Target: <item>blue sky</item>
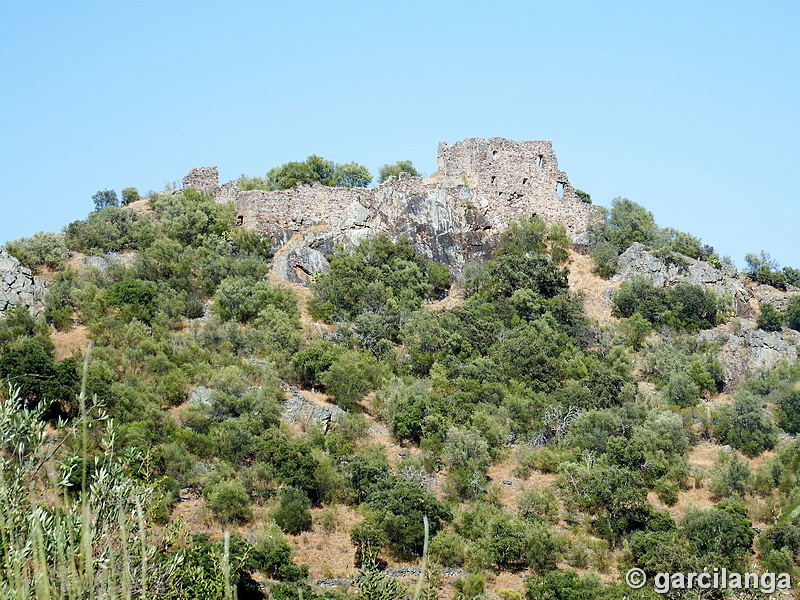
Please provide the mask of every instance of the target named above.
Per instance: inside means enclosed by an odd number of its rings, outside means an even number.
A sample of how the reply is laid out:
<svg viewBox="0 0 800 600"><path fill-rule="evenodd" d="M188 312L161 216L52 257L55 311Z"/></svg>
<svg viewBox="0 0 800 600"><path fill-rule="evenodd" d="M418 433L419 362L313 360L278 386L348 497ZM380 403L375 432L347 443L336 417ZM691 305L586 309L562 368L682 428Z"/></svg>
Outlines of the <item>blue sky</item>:
<svg viewBox="0 0 800 600"><path fill-rule="evenodd" d="M428 175L435 170L437 142L496 135L518 140L552 139L561 166L575 186L590 193L595 203L608 206L615 196L625 196L652 210L658 223L693 233L742 266L744 253L766 249L781 265L800 266L798 241L800 177L800 2L768 1L760 5L741 1L603 2L312 2L179 2L143 0L135 3L42 1L33 3L3 1L0 34L2 141L0 148L0 242L42 230L57 230L92 210L91 195L100 189L136 186L142 194L179 179L193 166L218 165L223 182L316 153L337 162L359 161L376 173L381 164L407 158Z"/></svg>

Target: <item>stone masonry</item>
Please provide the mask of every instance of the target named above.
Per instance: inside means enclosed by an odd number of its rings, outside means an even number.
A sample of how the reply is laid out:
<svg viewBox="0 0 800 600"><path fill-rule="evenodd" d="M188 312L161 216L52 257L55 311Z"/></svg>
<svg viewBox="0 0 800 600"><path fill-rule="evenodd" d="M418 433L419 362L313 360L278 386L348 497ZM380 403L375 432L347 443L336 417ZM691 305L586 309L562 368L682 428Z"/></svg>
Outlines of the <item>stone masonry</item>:
<svg viewBox="0 0 800 600"><path fill-rule="evenodd" d="M385 234L393 240L406 235L418 249L431 259L447 264L455 275L460 273L466 263L489 255L509 222L537 215L549 223L564 223L575 245L585 244L589 219L596 208L579 200L565 173L560 170L550 141L515 142L501 138L469 138L449 146L443 142L439 145L437 174L427 179L402 175L373 188L335 188L318 184L271 192L241 190L235 180L219 186L215 167L193 169L183 180L184 188L193 187L211 192L218 201L233 201L239 223L270 239L275 252L274 271L286 280L306 284L314 274L328 266L325 256L337 243L352 244L367 236Z"/></svg>

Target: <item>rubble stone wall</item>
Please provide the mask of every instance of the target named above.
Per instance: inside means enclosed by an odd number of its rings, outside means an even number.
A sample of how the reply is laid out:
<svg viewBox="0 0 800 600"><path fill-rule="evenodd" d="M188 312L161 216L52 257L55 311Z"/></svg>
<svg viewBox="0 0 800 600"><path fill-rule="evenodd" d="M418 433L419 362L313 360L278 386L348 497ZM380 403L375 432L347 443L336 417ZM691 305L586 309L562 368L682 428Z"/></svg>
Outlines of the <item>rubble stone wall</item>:
<svg viewBox="0 0 800 600"><path fill-rule="evenodd" d="M427 180L402 173L371 189L327 187L317 184L270 192L241 190L235 180L219 186L215 167L193 169L184 180L184 186L211 191L217 200L234 202L239 223L270 239L276 254L274 268L279 275L291 281L307 283L311 275L328 264L323 255L337 243L352 244L366 236L384 234L393 239L406 235L422 253L449 266L457 275L467 262L490 254L502 232L510 222L537 215L550 224L563 223L576 246L586 244L588 226L595 207L579 200L565 173L560 170L550 141L517 142L500 138L483 139L469 138L449 146L442 141L439 146L437 175Z"/></svg>

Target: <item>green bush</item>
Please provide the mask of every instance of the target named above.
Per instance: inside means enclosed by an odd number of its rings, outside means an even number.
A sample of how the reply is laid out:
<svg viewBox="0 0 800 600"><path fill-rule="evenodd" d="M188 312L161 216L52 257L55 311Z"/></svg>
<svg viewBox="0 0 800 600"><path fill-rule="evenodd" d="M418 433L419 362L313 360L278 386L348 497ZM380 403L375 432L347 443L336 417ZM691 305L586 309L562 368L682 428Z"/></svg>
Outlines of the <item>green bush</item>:
<svg viewBox="0 0 800 600"><path fill-rule="evenodd" d="M312 521L310 510L310 501L305 493L298 489L289 487L282 490L280 494L280 500L279 505L273 516L276 524L284 531L295 535L311 529Z"/></svg>
<svg viewBox="0 0 800 600"><path fill-rule="evenodd" d="M787 326L792 329L800 331L800 295L795 295L789 299L785 312Z"/></svg>
<svg viewBox="0 0 800 600"><path fill-rule="evenodd" d="M119 207L119 201L115 191L113 190L102 190L95 193L92 197L95 207L95 211L99 211L103 208L111 206L115 207Z"/></svg>
<svg viewBox="0 0 800 600"><path fill-rule="evenodd" d="M352 319L364 312L383 313L387 318L395 321L389 328L390 335L397 331L397 320L403 312L415 310L421 306L423 300L430 299L442 294L449 285L449 273L446 268L440 267L416 251L406 237L394 242L385 237L372 237L362 241L355 247L348 249L339 248L334 252L327 270L316 277L312 285L313 297L309 306L315 316L331 321Z"/></svg>
<svg viewBox="0 0 800 600"><path fill-rule="evenodd" d="M69 253L63 233L43 232L38 232L27 238L20 238L6 243L6 250L20 261L22 265L34 271L39 271L43 266L55 270L63 268L68 257Z"/></svg>
<svg viewBox="0 0 800 600"><path fill-rule="evenodd" d="M224 481L203 492L207 495L208 506L218 520L224 523L246 523L252 519L252 510L250 500L241 482L237 481Z"/></svg>
<svg viewBox="0 0 800 600"><path fill-rule="evenodd" d="M784 316L773 304L761 302L759 313L757 320L757 324L758 328L767 331L781 331L784 321Z"/></svg>
<svg viewBox="0 0 800 600"><path fill-rule="evenodd" d="M732 446L752 458L759 455L764 451L773 449L777 441L778 430L772 420L763 407L761 398L755 396L745 391L737 391L734 397L734 401L730 406L722 405L715 409L713 413L713 432L724 443Z"/></svg>
<svg viewBox="0 0 800 600"><path fill-rule="evenodd" d="M139 200L140 196L138 190L134 187L130 187L122 189L121 194L122 198L121 203L123 207Z"/></svg>
<svg viewBox="0 0 800 600"><path fill-rule="evenodd" d="M382 165L379 169L379 183L384 183L391 177L398 177L401 172L407 173L411 176L418 177L420 174L413 165L411 160L402 160L395 163Z"/></svg>
<svg viewBox="0 0 800 600"><path fill-rule="evenodd" d="M326 392L333 396L336 402L344 409L351 410L365 395L379 386L383 373L383 368L371 355L355 350L347 350L338 355L321 377L321 381L325 386Z"/></svg>

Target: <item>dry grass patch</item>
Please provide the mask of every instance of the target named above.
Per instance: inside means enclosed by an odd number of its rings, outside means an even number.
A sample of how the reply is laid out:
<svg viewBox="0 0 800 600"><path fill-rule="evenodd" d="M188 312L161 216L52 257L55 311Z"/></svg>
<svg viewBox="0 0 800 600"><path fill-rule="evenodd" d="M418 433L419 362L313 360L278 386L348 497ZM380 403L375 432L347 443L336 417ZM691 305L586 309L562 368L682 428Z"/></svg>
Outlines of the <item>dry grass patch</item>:
<svg viewBox="0 0 800 600"><path fill-rule="evenodd" d="M56 350L58 360L62 360L76 355L83 352L88 344L88 327L81 325L77 325L66 331L55 331L51 333L50 338L54 345Z"/></svg>
<svg viewBox="0 0 800 600"><path fill-rule="evenodd" d="M594 266L593 261L589 256L570 250L567 265L569 269L569 282L570 290L582 292L585 298L584 305L587 315L595 319L602 324L611 324L618 320L611 315L611 307L604 301L604 294L608 288L619 289L620 283L604 279L591 272Z"/></svg>

